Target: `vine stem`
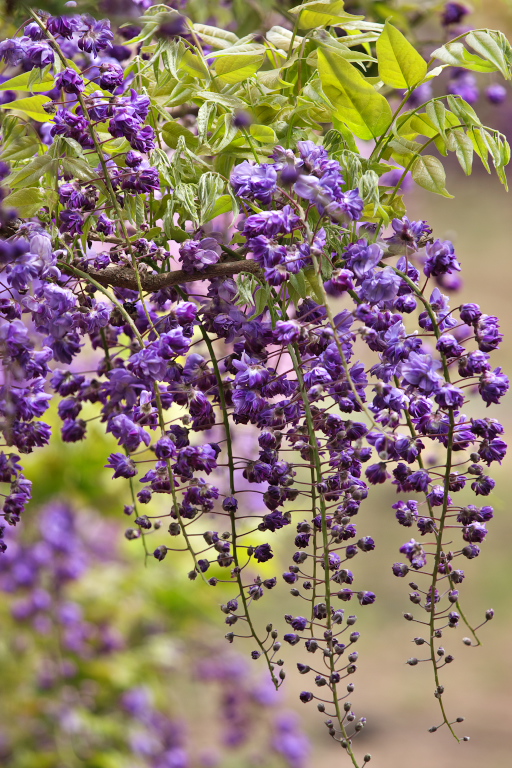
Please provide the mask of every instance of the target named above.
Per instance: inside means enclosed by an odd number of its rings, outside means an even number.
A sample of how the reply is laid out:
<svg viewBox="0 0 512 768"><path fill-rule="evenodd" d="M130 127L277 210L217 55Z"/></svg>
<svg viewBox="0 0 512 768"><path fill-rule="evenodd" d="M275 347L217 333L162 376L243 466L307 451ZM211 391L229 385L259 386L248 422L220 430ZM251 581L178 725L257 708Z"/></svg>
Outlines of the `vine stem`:
<svg viewBox="0 0 512 768"><path fill-rule="evenodd" d="M322 482L322 469L320 459L318 441L316 435L311 408L305 387L304 379L297 354L297 345L288 345L288 349L298 380L305 411L309 440L314 457L317 483ZM326 578L325 600L327 615L327 628L331 631L332 621L329 567L329 551L327 520L327 513L323 494L319 492L319 499L322 522L322 545L324 553L324 567ZM357 760L353 751L351 741L346 730L339 703L339 698L337 694L337 684L332 682L333 703L335 708L337 718L343 738L346 743L346 750L352 761L354 768L359 768ZM331 654L328 658L332 677L335 671L334 655L331 648ZM332 641L328 642L332 647Z"/></svg>
<svg viewBox="0 0 512 768"><path fill-rule="evenodd" d="M234 474L234 462L231 431L226 401L221 374L213 345L205 328L200 324L201 333L209 352L218 386L223 421L226 439L226 448L228 456L230 492L233 497L236 493ZM256 631L249 612L249 608L242 581L238 555L237 542L236 511L229 512L231 524L232 543L237 582L246 618L251 634L265 657L272 681L277 691L280 683L274 672L274 667L271 661L262 641Z"/></svg>
<svg viewBox="0 0 512 768"><path fill-rule="evenodd" d="M395 267L391 267L411 288L415 294L423 303L431 321L436 339L439 339L441 333L439 329L436 316L428 300L423 295L416 284L404 273ZM465 625L472 635L478 647L482 644L474 629L469 622L458 600L455 604ZM447 382L451 383L449 368L445 354L441 352L440 354L442 362L444 376ZM409 424L409 428L414 430L409 413L405 416ZM454 589L454 584L449 573L448 578L451 588ZM432 510L429 503L429 509L432 516Z"/></svg>

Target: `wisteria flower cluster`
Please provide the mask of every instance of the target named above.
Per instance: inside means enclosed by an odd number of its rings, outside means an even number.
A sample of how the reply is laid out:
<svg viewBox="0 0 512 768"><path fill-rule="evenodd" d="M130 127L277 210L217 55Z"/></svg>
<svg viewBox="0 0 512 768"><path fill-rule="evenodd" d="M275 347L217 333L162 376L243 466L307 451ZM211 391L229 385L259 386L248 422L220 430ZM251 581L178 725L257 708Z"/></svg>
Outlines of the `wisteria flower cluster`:
<svg viewBox="0 0 512 768"><path fill-rule="evenodd" d="M190 579L230 587L230 598L221 604L229 643L246 637L249 655L266 663L276 689L284 682L287 646L299 646L304 688L299 698L325 714L327 730L358 766L353 744L366 723L350 703L358 661L355 607L364 611L378 599L378 590L361 580L350 561L378 547L361 512L373 486L389 482L398 490L393 517L408 530L390 558L390 573L412 579L410 601L418 608L404 617L423 626L424 657L407 663L430 662L443 723L459 739L445 709L440 670L454 658L438 643L448 628L467 626L466 645L480 644L458 601L466 562L478 556L494 511L487 503L495 484L487 469L506 455L502 424L485 414L509 389L508 377L490 361L502 338L498 319L475 303L458 304L451 295L460 284L461 263L452 243L438 239L427 222L408 219L401 191L408 177L425 189L449 197L442 161L424 151L434 144L442 155L452 151L468 175L476 152L489 171L489 156L503 184L510 151L504 135L483 125L462 88L461 71L512 75L510 44L500 32L468 29L432 53L432 69L396 27L348 14L339 2L313 2L291 9L295 26L272 26L263 40L192 21L170 6L150 6L129 38L116 39L108 21L77 15L55 17L33 11L16 36L0 43L0 54L10 74L1 89L32 94L3 103L2 210L0 334L4 374L0 405L4 442L1 458L5 525L18 524L32 493L19 456L49 444L51 428L42 418L56 395L63 442L86 440L90 412L119 445L104 461L116 482L127 481L130 491L128 540L142 540L146 553L169 565L175 552L187 552ZM265 596L276 588L292 596L280 627L265 621ZM428 90L445 68L452 66L459 86L434 97ZM280 574L272 561L293 530L295 540L286 571ZM465 15L449 2L441 21L448 30ZM476 417L468 403L474 396L482 407ZM379 78L365 75L376 61Z"/></svg>

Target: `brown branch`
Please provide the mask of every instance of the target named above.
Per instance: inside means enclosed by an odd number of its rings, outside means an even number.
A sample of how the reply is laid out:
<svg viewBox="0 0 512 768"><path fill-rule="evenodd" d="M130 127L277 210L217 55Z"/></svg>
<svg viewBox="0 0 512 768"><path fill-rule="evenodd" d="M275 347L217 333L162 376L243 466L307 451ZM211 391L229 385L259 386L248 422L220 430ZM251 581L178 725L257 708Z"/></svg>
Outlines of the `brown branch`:
<svg viewBox="0 0 512 768"><path fill-rule="evenodd" d="M220 277L227 277L242 272L258 275L262 274L262 270L256 261L250 259L219 263L206 268L202 271L188 272L181 270L167 272L148 274L141 272L140 277L143 290L147 292L155 292L166 287L207 279L214 279ZM98 271L81 268L92 278L102 285L138 290L137 281L134 270L129 267L121 266L110 266L104 270ZM64 271L73 274L66 263L62 262L58 266Z"/></svg>

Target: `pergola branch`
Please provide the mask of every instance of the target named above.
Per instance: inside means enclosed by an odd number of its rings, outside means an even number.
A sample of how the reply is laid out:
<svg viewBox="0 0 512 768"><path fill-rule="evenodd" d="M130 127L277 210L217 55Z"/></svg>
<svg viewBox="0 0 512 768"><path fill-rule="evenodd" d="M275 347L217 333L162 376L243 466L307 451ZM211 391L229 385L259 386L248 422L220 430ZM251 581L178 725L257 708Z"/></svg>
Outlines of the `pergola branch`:
<svg viewBox="0 0 512 768"><path fill-rule="evenodd" d="M220 277L226 277L245 272L256 275L262 273L261 268L257 262L251 259L243 259L237 261L220 263L207 267L203 270L191 272L180 270L148 274L141 271L140 277L143 290L147 292L155 292L166 287L207 279L214 279ZM137 290L138 286L135 272L131 267L111 265L104 270L81 269L102 285ZM66 264L62 262L59 266L66 272Z"/></svg>

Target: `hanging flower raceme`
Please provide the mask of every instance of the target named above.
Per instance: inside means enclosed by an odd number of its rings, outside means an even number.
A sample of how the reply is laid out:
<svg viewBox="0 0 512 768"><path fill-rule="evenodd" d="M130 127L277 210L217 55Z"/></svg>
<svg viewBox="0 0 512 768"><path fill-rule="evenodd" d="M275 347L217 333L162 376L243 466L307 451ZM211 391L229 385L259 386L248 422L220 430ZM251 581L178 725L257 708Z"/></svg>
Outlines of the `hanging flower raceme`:
<svg viewBox="0 0 512 768"><path fill-rule="evenodd" d="M276 689L282 684L287 646L300 650L298 670L308 682L299 699L328 714L328 732L356 761L352 742L367 720L356 716L349 701L358 660L355 606L364 614L380 595L350 561L379 547L363 514L365 499L387 482L400 494L388 517L410 531L395 546L405 562L390 562L390 573L402 578L412 571L423 582L409 596L422 618L407 612L406 619L428 625L425 639L446 724L438 671L450 658L436 648L445 628L467 622L459 604L460 564L478 557L493 516L492 507L471 505L466 494L489 497L495 484L486 467L505 458L503 427L495 418L467 416L469 398L497 405L509 387L508 377L490 361L502 338L498 319L472 303L449 308L461 267L452 242L435 239L427 221L410 221L397 197L403 178L391 189L378 178L391 168L384 161L413 152L405 173L427 161L400 130L413 115L396 113L374 129L375 145L370 160L359 156L353 136L368 138L362 126L336 114L332 120L349 122L322 138L309 124L284 131L282 119L272 153L254 145L266 128L223 112L248 95L241 85L236 97L222 90L238 84L222 53L207 59L196 35L161 23L157 46L147 46L123 69L124 56L107 21L81 16L56 18L37 13L19 37L1 44L0 53L10 68L58 66L30 77L50 77L52 88L42 102L49 118L34 160L11 153L2 183L16 194L22 179L52 178L53 186L19 224L7 207L1 217L11 226L0 246L4 291L0 299L0 344L4 370L0 406L5 446L0 456L1 478L7 485L2 514L7 524L18 523L31 493L18 456L49 444L50 425L41 420L56 394L63 442L85 441L91 411L118 446L103 461L120 487L127 480L131 499L123 511L134 520L125 533L167 567L175 552L187 553L190 580L229 584L229 597L222 607L229 643L248 638L248 654L265 662ZM451 97L435 138L452 150L477 139L474 113L462 99ZM270 590L286 590L291 604L278 628L264 619ZM318 47L318 78L329 104L334 98L328 48ZM147 17L132 44L149 41L156 30ZM386 115L390 105L366 80L379 113ZM495 159L507 155L506 141L494 131ZM194 103L180 122L164 110ZM283 574L277 557L294 538ZM209 82L196 92L190 82L192 71ZM398 89L381 57L384 83ZM158 91L158 64L163 62L166 82ZM444 24L455 23L452 10L445 9ZM353 77L363 75L343 58Z"/></svg>

